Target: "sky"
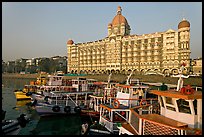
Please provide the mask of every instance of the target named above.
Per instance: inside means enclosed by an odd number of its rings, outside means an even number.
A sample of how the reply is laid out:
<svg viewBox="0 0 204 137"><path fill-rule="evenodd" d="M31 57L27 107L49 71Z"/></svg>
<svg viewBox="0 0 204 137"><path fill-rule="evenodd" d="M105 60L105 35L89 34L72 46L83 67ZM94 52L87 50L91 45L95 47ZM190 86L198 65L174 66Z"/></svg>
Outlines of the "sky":
<svg viewBox="0 0 204 137"><path fill-rule="evenodd" d="M28 59L40 57L67 56L67 48L66 44L69 39L71 39L76 43L92 41L98 40L107 37L108 33L107 27L109 23L111 23L117 11L117 7L121 6L122 10L122 14L127 20L131 28L130 35L136 34L139 35L166 31L169 29L177 30L179 22L181 21L183 17L190 22L190 40L191 58L202 57L202 2L2 2L2 58L5 62L23 58Z"/></svg>

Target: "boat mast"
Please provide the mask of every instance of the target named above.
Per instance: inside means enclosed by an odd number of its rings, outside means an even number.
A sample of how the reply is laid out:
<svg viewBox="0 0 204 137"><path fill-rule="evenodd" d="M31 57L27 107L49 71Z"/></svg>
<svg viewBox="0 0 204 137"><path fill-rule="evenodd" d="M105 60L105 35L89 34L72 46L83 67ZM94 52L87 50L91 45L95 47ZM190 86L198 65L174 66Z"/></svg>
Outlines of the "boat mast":
<svg viewBox="0 0 204 137"><path fill-rule="evenodd" d="M183 78L188 78L189 76L190 75L186 76L185 76L181 73L183 73L184 68L186 65L187 64L183 63L182 62L181 67L179 70L179 74L175 76L172 77L179 77L177 87L177 91L179 91L183 86Z"/></svg>
<svg viewBox="0 0 204 137"><path fill-rule="evenodd" d="M110 81L112 74L111 72L108 77L108 82L106 88L105 86L104 94L104 98L103 96L104 100L104 101L106 105L107 97L107 93L108 95L107 91L108 89L110 93L111 84L110 86Z"/></svg>
<svg viewBox="0 0 204 137"><path fill-rule="evenodd" d="M129 81L131 76L132 76L133 72L133 69L128 77L127 75L127 78L126 85L129 85Z"/></svg>

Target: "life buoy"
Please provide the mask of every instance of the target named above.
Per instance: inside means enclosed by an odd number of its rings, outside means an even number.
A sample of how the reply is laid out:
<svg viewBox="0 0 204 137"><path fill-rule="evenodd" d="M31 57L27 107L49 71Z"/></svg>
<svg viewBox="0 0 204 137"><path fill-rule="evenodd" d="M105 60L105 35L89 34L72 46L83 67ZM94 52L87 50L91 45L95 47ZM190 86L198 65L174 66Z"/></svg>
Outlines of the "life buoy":
<svg viewBox="0 0 204 137"><path fill-rule="evenodd" d="M142 106L147 105L147 101L143 99L140 101L140 106Z"/></svg>
<svg viewBox="0 0 204 137"><path fill-rule="evenodd" d="M113 104L112 104L114 108L119 108L120 104L120 103L116 98L113 102Z"/></svg>
<svg viewBox="0 0 204 137"><path fill-rule="evenodd" d="M26 96L31 96L32 94L32 92L28 92L27 91Z"/></svg>
<svg viewBox="0 0 204 137"><path fill-rule="evenodd" d="M77 105L74 109L74 110L76 113L80 113L81 112L81 108L78 106Z"/></svg>
<svg viewBox="0 0 204 137"><path fill-rule="evenodd" d="M180 90L181 95L182 94L186 94L185 93L186 88L184 87L183 86Z"/></svg>
<svg viewBox="0 0 204 137"><path fill-rule="evenodd" d="M189 95L194 93L194 89L192 89L190 85L187 85L185 88L185 94Z"/></svg>
<svg viewBox="0 0 204 137"><path fill-rule="evenodd" d="M70 113L71 109L71 107L69 106L65 106L64 108L64 112L69 113Z"/></svg>
<svg viewBox="0 0 204 137"><path fill-rule="evenodd" d="M57 106L53 106L52 110L55 112L59 112L60 111L60 107L56 105Z"/></svg>

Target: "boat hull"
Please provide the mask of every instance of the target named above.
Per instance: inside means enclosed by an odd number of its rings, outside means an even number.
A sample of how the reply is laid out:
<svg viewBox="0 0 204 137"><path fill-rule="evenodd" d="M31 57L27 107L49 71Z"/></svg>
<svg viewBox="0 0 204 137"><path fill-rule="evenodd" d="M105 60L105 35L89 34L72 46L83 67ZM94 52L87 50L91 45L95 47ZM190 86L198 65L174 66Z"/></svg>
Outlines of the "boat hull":
<svg viewBox="0 0 204 137"><path fill-rule="evenodd" d="M60 107L59 111L55 112L54 110L53 112L53 107L56 105L52 105L45 103L38 103L35 105L35 109L40 116L44 116L55 115L63 115L67 114L65 115L72 114L81 114L77 112L75 112L74 107L71 107L70 113L69 111L68 113L64 111L65 106L58 106Z"/></svg>
<svg viewBox="0 0 204 137"><path fill-rule="evenodd" d="M31 97L30 96L26 96L26 93L21 91L15 91L14 93L17 100L17 101L24 100L31 100Z"/></svg>

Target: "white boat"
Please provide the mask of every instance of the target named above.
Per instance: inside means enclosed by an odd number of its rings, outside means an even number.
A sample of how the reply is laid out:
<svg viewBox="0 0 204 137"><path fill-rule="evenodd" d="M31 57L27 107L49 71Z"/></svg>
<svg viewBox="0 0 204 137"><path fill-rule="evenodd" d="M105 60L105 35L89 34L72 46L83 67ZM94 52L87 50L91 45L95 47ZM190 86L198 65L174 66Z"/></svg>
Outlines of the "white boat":
<svg viewBox="0 0 204 137"><path fill-rule="evenodd" d="M92 94L92 92L70 92L68 93L56 91L51 91L53 92L49 92L53 95L51 96L49 96L46 101L45 99L42 101L37 100L36 105L35 103L35 108L37 112L40 116L52 115L61 114L80 114L81 110L82 109L89 103L87 99L89 94Z"/></svg>
<svg viewBox="0 0 204 137"><path fill-rule="evenodd" d="M90 126L89 133L92 134L119 134L119 129L117 128L117 124L121 122L125 122L129 120L128 116L130 112L130 108L137 106L141 104L146 103L146 106L147 102L153 104L156 100L153 98L149 99L146 99L146 93L148 92L149 87L145 85L141 85L137 79L136 81L138 82L134 83L133 84L133 79L131 84L130 80L132 73L128 76L126 83L127 84L117 84L113 87L111 88L109 87L105 88L104 93L105 97L101 97L92 95L90 96L95 99L95 109L100 112L100 115L99 124L94 124ZM144 94L142 99L139 99L139 95L135 92L139 89L142 90ZM111 96L111 95L113 91L116 92L116 96ZM147 100L143 101L141 101L145 99ZM103 103L99 103L99 101L101 102ZM110 96L105 96L108 95Z"/></svg>
<svg viewBox="0 0 204 137"><path fill-rule="evenodd" d="M202 135L202 92L195 90L189 86L183 86L183 78L181 74L184 66L182 66L179 76L180 76L178 82L177 89L168 89L164 91L158 90L151 90L150 93L157 95L159 104L158 111L160 113L155 113L151 111L152 105L148 103L146 106L142 106L131 108L129 110L128 118L126 123L121 123L120 126L116 126L119 128L119 135L125 134L132 135L197 135Z"/></svg>
<svg viewBox="0 0 204 137"><path fill-rule="evenodd" d="M81 78L73 79L69 80L63 79L63 76L49 76L48 85L42 86L41 86L40 90L41 91L36 94L32 94L31 97L33 101L33 106L35 106L36 111L42 116L46 115L61 114L69 114L80 113L82 108L83 108L89 103L87 102L89 97L88 96L92 94L93 94L94 87L90 81L94 82L92 80Z"/></svg>

